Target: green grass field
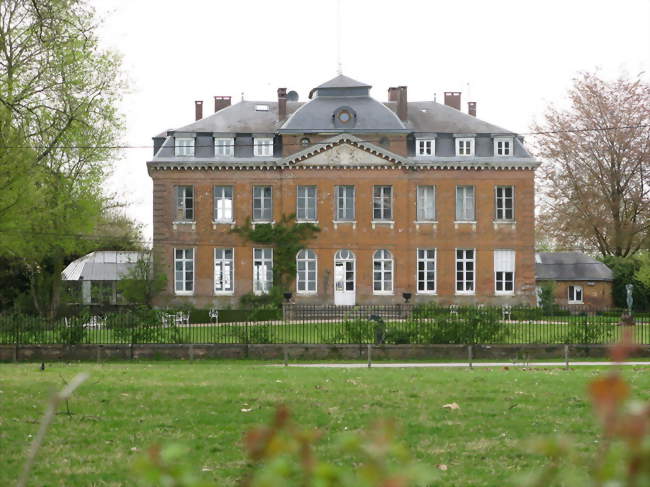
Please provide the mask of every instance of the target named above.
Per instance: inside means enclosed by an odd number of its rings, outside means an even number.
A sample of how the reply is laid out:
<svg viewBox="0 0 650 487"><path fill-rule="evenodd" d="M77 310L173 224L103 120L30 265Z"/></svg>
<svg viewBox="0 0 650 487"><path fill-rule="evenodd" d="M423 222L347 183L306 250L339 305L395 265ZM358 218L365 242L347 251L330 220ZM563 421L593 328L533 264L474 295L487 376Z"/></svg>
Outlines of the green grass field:
<svg viewBox="0 0 650 487"><path fill-rule="evenodd" d="M587 381L604 372L593 368L524 370L516 369L308 369L268 367L258 362L171 362L90 364L49 364L42 373L36 364L0 364L0 485L13 485L49 394L80 371L89 371L91 376L70 401L71 415L57 415L37 461L30 485L55 486L111 486L134 485L128 469L138 452L155 443L181 442L190 446L198 468L221 485L232 485L246 468L241 443L242 434L254 425L267 422L280 402L289 405L298 423L326 431L319 448L325 458L331 454L331 442L338 432L368 428L379 418L395 418L399 423L402 439L423 463L449 465L435 485L510 486L514 475L538 467L542 459L527 452L527 440L540 436L565 434L577 442L579 454L594 453L597 428L585 395ZM639 399L650 400L650 375L647 368L627 368L624 373ZM461 409L452 411L441 407L449 402L457 402Z"/></svg>

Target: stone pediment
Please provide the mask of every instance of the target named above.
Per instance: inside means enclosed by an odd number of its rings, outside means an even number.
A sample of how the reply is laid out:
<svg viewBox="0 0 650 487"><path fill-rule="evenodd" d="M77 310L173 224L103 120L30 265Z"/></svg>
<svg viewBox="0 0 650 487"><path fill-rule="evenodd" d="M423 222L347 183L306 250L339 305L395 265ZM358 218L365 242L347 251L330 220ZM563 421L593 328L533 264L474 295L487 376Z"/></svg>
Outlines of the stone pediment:
<svg viewBox="0 0 650 487"><path fill-rule="evenodd" d="M361 141L352 135L328 140L288 157L286 162L292 166L315 167L381 167L401 165L403 161L401 157L380 147Z"/></svg>

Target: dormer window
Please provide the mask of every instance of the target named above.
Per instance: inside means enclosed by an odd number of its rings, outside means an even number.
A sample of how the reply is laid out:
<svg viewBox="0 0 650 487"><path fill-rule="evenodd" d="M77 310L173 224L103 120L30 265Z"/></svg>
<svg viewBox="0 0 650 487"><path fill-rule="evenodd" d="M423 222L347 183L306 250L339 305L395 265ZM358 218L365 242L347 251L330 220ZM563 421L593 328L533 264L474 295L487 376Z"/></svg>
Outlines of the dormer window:
<svg viewBox="0 0 650 487"><path fill-rule="evenodd" d="M234 138L215 138L215 156L225 156L230 157L234 156Z"/></svg>
<svg viewBox="0 0 650 487"><path fill-rule="evenodd" d="M513 139L510 137L494 137L494 156L513 156Z"/></svg>
<svg viewBox="0 0 650 487"><path fill-rule="evenodd" d="M259 157L269 157L273 156L273 138L269 137L254 137L254 156Z"/></svg>
<svg viewBox="0 0 650 487"><path fill-rule="evenodd" d="M416 139L415 152L416 156L435 156L435 139Z"/></svg>
<svg viewBox="0 0 650 487"><path fill-rule="evenodd" d="M269 111L269 105L261 104L259 104L255 106L255 110L258 111Z"/></svg>
<svg viewBox="0 0 650 487"><path fill-rule="evenodd" d="M194 156L194 138L175 138L175 156Z"/></svg>
<svg viewBox="0 0 650 487"><path fill-rule="evenodd" d="M474 148L475 138L456 138L456 156L474 156Z"/></svg>

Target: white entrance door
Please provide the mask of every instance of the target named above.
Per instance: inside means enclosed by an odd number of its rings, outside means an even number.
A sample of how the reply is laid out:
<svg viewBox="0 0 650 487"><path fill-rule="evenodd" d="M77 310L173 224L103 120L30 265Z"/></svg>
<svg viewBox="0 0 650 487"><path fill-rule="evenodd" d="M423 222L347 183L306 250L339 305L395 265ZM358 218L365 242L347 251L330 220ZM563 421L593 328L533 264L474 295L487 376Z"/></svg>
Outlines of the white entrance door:
<svg viewBox="0 0 650 487"><path fill-rule="evenodd" d="M335 253L334 272L334 299L335 305L355 305L356 300L355 285L355 257L354 253L348 250L340 250Z"/></svg>

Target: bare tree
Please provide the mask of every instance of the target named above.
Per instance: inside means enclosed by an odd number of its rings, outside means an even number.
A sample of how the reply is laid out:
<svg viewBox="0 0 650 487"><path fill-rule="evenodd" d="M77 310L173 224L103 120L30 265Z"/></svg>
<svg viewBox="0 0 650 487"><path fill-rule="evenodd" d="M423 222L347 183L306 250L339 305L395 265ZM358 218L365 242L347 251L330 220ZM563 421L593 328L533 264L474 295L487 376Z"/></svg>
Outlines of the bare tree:
<svg viewBox="0 0 650 487"><path fill-rule="evenodd" d="M564 110L550 105L545 115L543 123L535 125L535 131L541 132L536 141L538 156L544 161L539 181L543 196L538 223L541 232L563 248L583 248L596 251L605 256L628 256L647 246L650 241L650 129L650 86L640 75L633 79L622 77L614 81L607 81L593 73L581 73L568 93L570 106Z"/></svg>

